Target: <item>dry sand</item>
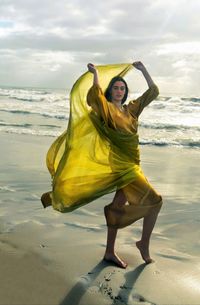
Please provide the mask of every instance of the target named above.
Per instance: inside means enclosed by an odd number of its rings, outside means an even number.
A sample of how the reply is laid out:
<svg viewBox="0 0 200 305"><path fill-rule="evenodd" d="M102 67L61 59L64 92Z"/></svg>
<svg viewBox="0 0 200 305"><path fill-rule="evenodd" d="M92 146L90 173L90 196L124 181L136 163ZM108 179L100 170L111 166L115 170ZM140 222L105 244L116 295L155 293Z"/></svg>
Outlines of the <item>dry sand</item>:
<svg viewBox="0 0 200 305"><path fill-rule="evenodd" d="M154 304L187 305L200 304L200 265L199 261L200 245L199 238L200 234L199 178L199 160L200 152L196 150L175 148L141 147L142 153L142 167L148 178L153 185L163 196L164 204L154 231L151 244L151 253L156 262L149 265L144 264L135 246L135 241L140 238L142 221L138 221L133 225L119 231L116 247L119 255L129 263L128 268L124 270L101 261L105 250L106 227L103 215L103 206L112 200L112 195L107 195L88 205L69 214L62 214L55 211L51 208L43 209L39 199L42 192L48 190L50 186L50 179L45 166L45 154L53 138L44 138L21 135L6 135L1 135L1 162L0 185L1 196L0 201L0 304L41 305L51 304L70 305L121 305Z"/></svg>

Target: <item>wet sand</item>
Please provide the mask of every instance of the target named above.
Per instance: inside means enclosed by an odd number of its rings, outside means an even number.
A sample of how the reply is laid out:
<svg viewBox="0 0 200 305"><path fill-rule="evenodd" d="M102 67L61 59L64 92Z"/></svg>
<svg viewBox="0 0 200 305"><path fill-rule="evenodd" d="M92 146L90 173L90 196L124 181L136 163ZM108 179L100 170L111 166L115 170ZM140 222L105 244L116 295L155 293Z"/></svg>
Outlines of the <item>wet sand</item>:
<svg viewBox="0 0 200 305"><path fill-rule="evenodd" d="M106 226L103 214L103 206L112 201L112 194L103 197L69 214L62 214L50 208L43 209L40 200L41 193L49 189L51 184L50 178L45 165L45 154L54 138L21 135L1 134L1 138L0 207L0 272L1 276L0 285L0 304L22 304L26 305L39 304L81 305L140 304L200 304L200 265L199 261L200 245L199 238L200 234L199 177L199 161L200 151L193 149L141 146L141 153L142 168L150 182L163 197L164 204L152 236L151 247L151 255L156 260L154 264L145 265L134 243L141 237L141 220L130 226L119 231L116 247L118 254L129 264L126 270L121 269L101 261L105 250L106 234Z"/></svg>

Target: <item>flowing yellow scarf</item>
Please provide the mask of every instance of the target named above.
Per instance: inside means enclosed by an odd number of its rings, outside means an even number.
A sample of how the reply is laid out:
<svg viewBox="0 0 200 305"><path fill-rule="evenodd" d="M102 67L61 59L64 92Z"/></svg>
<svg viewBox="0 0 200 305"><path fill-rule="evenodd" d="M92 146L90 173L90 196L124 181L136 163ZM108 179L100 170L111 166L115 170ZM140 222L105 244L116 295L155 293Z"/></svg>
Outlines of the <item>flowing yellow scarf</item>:
<svg viewBox="0 0 200 305"><path fill-rule="evenodd" d="M139 149L138 148L138 137L137 133L132 133L120 132L106 124L100 118L87 104L87 95L89 90L93 83L93 76L91 72L86 72L77 80L72 89L70 95L70 115L67 130L53 143L48 151L46 160L48 169L52 177L52 204L55 209L61 212L69 212L100 197L123 187L136 179L142 173L139 164L133 160L138 160ZM97 66L99 77L99 82L102 89L104 91L113 77L118 75L123 77L132 67L132 64L116 64L112 65Z"/></svg>

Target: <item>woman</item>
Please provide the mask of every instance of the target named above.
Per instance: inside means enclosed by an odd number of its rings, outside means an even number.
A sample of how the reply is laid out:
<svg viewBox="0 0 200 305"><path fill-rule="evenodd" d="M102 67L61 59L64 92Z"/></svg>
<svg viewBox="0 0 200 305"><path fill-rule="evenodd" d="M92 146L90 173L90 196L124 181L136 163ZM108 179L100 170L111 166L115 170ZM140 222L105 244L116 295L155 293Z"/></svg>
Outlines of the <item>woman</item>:
<svg viewBox="0 0 200 305"><path fill-rule="evenodd" d="M142 173L140 174L136 180L123 188L117 191L111 204L104 208L108 227L106 252L105 253L104 260L112 261L121 267L126 268L127 264L116 255L114 248L117 232L117 228L127 226L133 219L127 219L127 214L132 212L128 210L126 211L122 209L126 202L127 201L135 207L137 205L138 210L140 210L140 205L144 206L145 204L155 206L155 207L148 212L144 211L143 215L138 215L144 217L142 238L136 244L145 262L150 263L153 261L150 256L149 251L149 247L150 237L158 215L162 202L162 198L151 186ZM112 119L115 121L115 128L120 130L126 127L126 130L130 132L137 133L137 120L144 107L148 105L151 101L157 97L158 93L158 89L144 66L141 62L134 62L133 66L142 72L148 84L149 88L140 98L133 102L130 102L127 106L123 106L128 93L128 88L126 82L122 79L124 78L116 77L112 79L106 91L105 95L110 102L114 105L116 109L110 109ZM95 111L99 111L104 118L106 108L103 94L99 85L98 76L98 72L92 64L88 64L88 69L94 76L93 88L91 88L88 94L88 103ZM120 120L122 116L126 120L126 124ZM120 219L116 223L116 219L120 213ZM136 158L135 162L139 164L139 160ZM134 211L136 215L136 221L137 217L138 211ZM98 96L98 101L96 101L95 96Z"/></svg>
<svg viewBox="0 0 200 305"><path fill-rule="evenodd" d="M125 227L144 217L142 237L136 244L145 262L149 263L153 262L149 253L150 237L162 204L162 198L151 186L140 168L140 161L137 130L138 124L138 118L142 111L158 94L158 89L151 78L144 65L140 62L135 62L131 65L127 64L100 66L96 67L88 63L88 73L84 74L74 85L71 92L70 116L68 128L51 146L47 155L47 165L52 177L53 191L42 195L41 199L44 207L52 204L55 209L64 212L68 212L101 196L110 192L116 191L113 201L108 205L104 209L108 229L107 236L107 245L104 257L105 261L113 261L118 267L126 268L127 264L115 252L115 242L118 229ZM133 66L142 72L150 88L139 98L123 106L128 94L128 87L123 77ZM89 89L91 78L91 72L93 76L93 86ZM104 95L103 88L107 88Z"/></svg>

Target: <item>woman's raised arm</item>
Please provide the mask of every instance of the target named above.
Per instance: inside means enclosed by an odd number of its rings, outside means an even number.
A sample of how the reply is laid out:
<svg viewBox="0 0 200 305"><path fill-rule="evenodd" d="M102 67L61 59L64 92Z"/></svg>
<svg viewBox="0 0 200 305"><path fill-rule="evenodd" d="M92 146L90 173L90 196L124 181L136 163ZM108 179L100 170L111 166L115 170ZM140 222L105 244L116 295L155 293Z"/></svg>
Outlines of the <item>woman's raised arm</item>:
<svg viewBox="0 0 200 305"><path fill-rule="evenodd" d="M142 72L144 77L145 77L146 80L149 88L155 85L155 84L147 70L143 63L139 61L135 62L132 64L134 67Z"/></svg>
<svg viewBox="0 0 200 305"><path fill-rule="evenodd" d="M143 64L139 61L137 62L135 62L132 64L134 67L142 72L147 82L149 88L139 97L135 100L129 102L128 107L130 113L135 116L138 117L146 106L154 100L159 94L159 90L155 83L153 81L151 77Z"/></svg>
<svg viewBox="0 0 200 305"><path fill-rule="evenodd" d="M94 77L93 82L94 85L99 85L98 72L96 68L92 63L88 63L87 68L88 66L88 72L89 70L92 74L93 72Z"/></svg>

